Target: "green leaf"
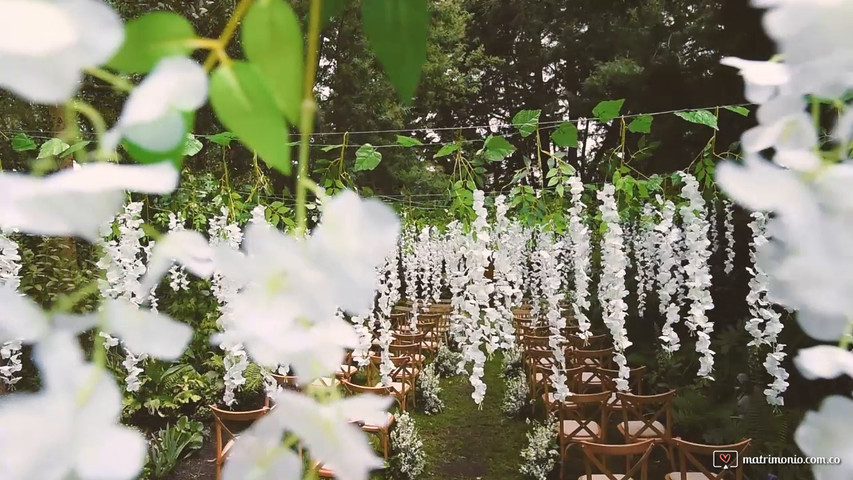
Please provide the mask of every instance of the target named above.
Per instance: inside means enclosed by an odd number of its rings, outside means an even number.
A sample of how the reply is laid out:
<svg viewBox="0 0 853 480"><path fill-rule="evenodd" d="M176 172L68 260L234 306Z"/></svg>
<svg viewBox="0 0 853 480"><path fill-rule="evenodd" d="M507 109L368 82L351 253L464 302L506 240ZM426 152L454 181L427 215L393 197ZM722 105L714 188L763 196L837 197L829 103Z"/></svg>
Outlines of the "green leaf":
<svg viewBox="0 0 853 480"><path fill-rule="evenodd" d="M37 159L52 157L58 156L69 148L69 145L63 141L57 138L53 138L42 144L38 154Z"/></svg>
<svg viewBox="0 0 853 480"><path fill-rule="evenodd" d="M183 156L193 156L200 152L203 148L203 144L192 134L188 132L186 139L183 150Z"/></svg>
<svg viewBox="0 0 853 480"><path fill-rule="evenodd" d="M750 112L748 108L740 106L726 106L725 109L732 112L736 113L742 116L748 116Z"/></svg>
<svg viewBox="0 0 853 480"><path fill-rule="evenodd" d="M75 153L83 149L91 143L90 141L80 141L72 145L62 152L61 152L60 156L64 157Z"/></svg>
<svg viewBox="0 0 853 480"><path fill-rule="evenodd" d="M237 139L237 137L234 133L226 131L221 133L210 136L208 139L213 142L220 145L224 146L229 147L233 140Z"/></svg>
<svg viewBox="0 0 853 480"><path fill-rule="evenodd" d="M363 144L356 152L356 161L354 171L370 171L375 169L380 163L382 159L382 155L370 144Z"/></svg>
<svg viewBox="0 0 853 480"><path fill-rule="evenodd" d="M603 101L596 105L593 110L593 114L602 122L605 123L619 116L625 100L623 99L619 99L617 100L611 100Z"/></svg>
<svg viewBox="0 0 853 480"><path fill-rule="evenodd" d="M34 150L38 148L36 144L33 139L24 133L17 133L11 140L12 147L14 151L19 152Z"/></svg>
<svg viewBox="0 0 853 480"><path fill-rule="evenodd" d="M554 143L555 144L560 147L567 147L578 148L578 129L573 123L565 122L560 124L558 128L551 134L551 138Z"/></svg>
<svg viewBox="0 0 853 480"><path fill-rule="evenodd" d="M484 143L483 151L487 160L491 162L495 162L503 160L506 157L512 154L516 149L513 145L508 142L505 138L501 137L489 136Z"/></svg>
<svg viewBox="0 0 853 480"><path fill-rule="evenodd" d="M650 129L652 124L653 116L644 114L634 118L628 125L627 128L630 131L634 133L650 133Z"/></svg>
<svg viewBox="0 0 853 480"><path fill-rule="evenodd" d="M420 79L422 67L426 60L429 18L428 0L362 0L362 18L364 31L377 57L385 69L403 102L409 104L414 95Z"/></svg>
<svg viewBox="0 0 853 480"><path fill-rule="evenodd" d="M641 181L637 183L638 191L641 198L648 198L649 194L648 190L646 186L646 181Z"/></svg>
<svg viewBox="0 0 853 480"><path fill-rule="evenodd" d="M189 46L188 41L196 37L192 24L183 17L175 13L162 11L150 13L128 22L125 27L125 40L117 54L108 62L108 66L120 71L132 73L144 73L150 71L160 59L172 56L187 56L193 51L193 47Z"/></svg>
<svg viewBox="0 0 853 480"><path fill-rule="evenodd" d="M321 150L325 152L329 152L336 149L341 148L344 146L342 145L327 145L329 146L322 147Z"/></svg>
<svg viewBox="0 0 853 480"><path fill-rule="evenodd" d="M287 144L288 130L286 123L276 107L276 102L266 82L254 65L246 62L234 62L230 65L222 65L213 73L210 83L210 102L217 116L224 126L235 133L243 144L255 151L270 166L285 174L289 174L291 169L290 148Z"/></svg>
<svg viewBox="0 0 853 480"><path fill-rule="evenodd" d="M689 122L705 125L717 130L718 130L716 115L707 110L694 110L696 111L684 112L676 112L675 115Z"/></svg>
<svg viewBox="0 0 853 480"><path fill-rule="evenodd" d="M446 156L451 154L459 150L459 144L453 143L454 144L443 145L439 150L434 156L434 158L438 158Z"/></svg>
<svg viewBox="0 0 853 480"><path fill-rule="evenodd" d="M303 72L303 39L298 18L288 3L283 0L257 0L249 10L242 24L242 47L249 61L255 64L270 86L278 107L292 125L299 125L302 98Z"/></svg>
<svg viewBox="0 0 853 480"><path fill-rule="evenodd" d="M512 120L513 125L518 129L522 137L528 137L538 129L541 110L522 110L515 115Z"/></svg>
<svg viewBox="0 0 853 480"><path fill-rule="evenodd" d="M418 146L423 145L421 141L415 138L405 136L397 135L397 144L406 147Z"/></svg>

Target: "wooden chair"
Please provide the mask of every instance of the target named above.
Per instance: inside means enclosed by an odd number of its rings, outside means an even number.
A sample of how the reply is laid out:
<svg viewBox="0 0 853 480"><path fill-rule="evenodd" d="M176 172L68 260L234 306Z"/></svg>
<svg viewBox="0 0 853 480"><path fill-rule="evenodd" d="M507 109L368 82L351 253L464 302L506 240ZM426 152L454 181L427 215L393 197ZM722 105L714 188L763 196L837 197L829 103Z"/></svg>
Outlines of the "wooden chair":
<svg viewBox="0 0 853 480"><path fill-rule="evenodd" d="M581 377L582 372L585 370L585 367L574 367L563 371L567 379L567 386L570 392L581 393L580 389L578 387ZM541 397L543 403L547 414L549 414L555 410L559 403L551 390L551 386L550 381L546 381L544 385L544 392ZM552 369L540 366L540 368L544 374L546 369L549 378L552 372Z"/></svg>
<svg viewBox="0 0 853 480"><path fill-rule="evenodd" d="M661 394L651 395L639 395L617 392L617 398L622 405L623 421L617 425L617 429L623 437L626 443L633 443L643 440L649 439L653 440L655 445L663 448L674 471L674 457L672 443L672 415L673 401L676 391L672 390Z"/></svg>
<svg viewBox="0 0 853 480"><path fill-rule="evenodd" d="M393 382L388 386L394 390L394 396L398 401L403 411L407 410L407 396L414 390L413 382L409 374L411 365L411 358L404 356L391 356L390 359L393 365L392 370L389 375ZM379 371L382 360L380 356L371 356L370 359L375 369ZM374 386L383 386L380 382Z"/></svg>
<svg viewBox="0 0 853 480"><path fill-rule="evenodd" d="M409 319L410 317L408 312L398 312L396 313L391 313L390 318L392 329L397 330L409 330Z"/></svg>
<svg viewBox="0 0 853 480"><path fill-rule="evenodd" d="M437 333L438 320L434 321L423 321L419 319L417 326L419 332L424 333L424 338L422 342L422 347L425 352L431 355L435 354L442 343L443 338L441 334Z"/></svg>
<svg viewBox="0 0 853 480"><path fill-rule="evenodd" d="M565 464L570 448L582 442L604 443L606 435L605 412L605 406L611 392L604 392L590 394L571 394L565 402L560 402L557 407L559 422L557 426L561 460L560 478L565 479Z"/></svg>
<svg viewBox="0 0 853 480"><path fill-rule="evenodd" d="M577 366L586 366L590 368L585 372L582 382L585 391L592 391L604 389L602 381L597 370L598 368L611 369L613 362L613 347L596 350L571 349L570 358L572 365Z"/></svg>
<svg viewBox="0 0 853 480"><path fill-rule="evenodd" d="M617 387L616 380L619 376L619 370L601 368L595 366L596 375L600 380L604 389L614 392L611 397L607 406L610 413L621 412L622 408L621 402L616 394L619 390ZM628 385L629 389L626 393L632 393L638 395L643 395L643 379L648 367L642 366L629 369Z"/></svg>
<svg viewBox="0 0 853 480"><path fill-rule="evenodd" d="M648 480L648 458L653 447L653 442L649 440L639 442L625 445L610 445L587 442L581 442L580 446L585 455L585 461L586 475L580 476L577 480ZM607 459L611 457L624 457L625 466L624 473L615 473L609 468ZM634 461L634 457L641 456L638 460ZM635 476L639 472L639 477Z"/></svg>
<svg viewBox="0 0 853 480"><path fill-rule="evenodd" d="M416 407L416 400L417 396L416 392L417 380L423 370L424 361L424 357L420 352L420 345L411 344L407 345L391 344L389 348L391 355L397 357L406 357L410 359L409 365L405 367L406 373L406 378L410 385L413 396L412 403ZM393 381L398 381L394 374L392 374Z"/></svg>
<svg viewBox="0 0 853 480"><path fill-rule="evenodd" d="M216 480L221 480L222 476L222 467L228 454L239 436L239 432L248 427L252 423L270 412L269 400L267 397L264 407L256 410L240 412L233 412L220 409L213 405L209 406L214 417L215 429L214 434L216 438ZM239 431L235 427L240 427Z"/></svg>
<svg viewBox="0 0 853 480"><path fill-rule="evenodd" d="M348 380L358 371L359 367L355 363L353 359L353 351L349 350L346 354L344 361L339 368L335 373L335 377L340 380Z"/></svg>
<svg viewBox="0 0 853 480"><path fill-rule="evenodd" d="M375 434L379 438L385 459L388 460L390 453L390 430L395 422L395 418L393 414L388 412L386 422L382 425L374 425L368 424L358 419L351 419L353 423L357 423L364 432L371 434ZM395 397L393 388L389 386L383 386L373 387L357 385L345 380L342 383L345 389L350 395L367 394L373 394L381 396L389 396L395 398L399 406L399 399Z"/></svg>
<svg viewBox="0 0 853 480"><path fill-rule="evenodd" d="M747 439L737 443L728 445L710 445L688 442L676 437L672 440L679 453L679 470L665 474L665 480L726 480L730 479L743 480L743 471L739 461L736 467L728 469L722 469L715 473L710 471L708 466L713 464L713 456L715 451L726 450L737 452L738 459L742 458L744 453L750 445L752 439Z"/></svg>
<svg viewBox="0 0 853 480"><path fill-rule="evenodd" d="M552 352L545 350L531 350L523 358L524 363L528 378L528 386L530 390L530 398L534 400L544 391L545 387L548 383L554 361Z"/></svg>

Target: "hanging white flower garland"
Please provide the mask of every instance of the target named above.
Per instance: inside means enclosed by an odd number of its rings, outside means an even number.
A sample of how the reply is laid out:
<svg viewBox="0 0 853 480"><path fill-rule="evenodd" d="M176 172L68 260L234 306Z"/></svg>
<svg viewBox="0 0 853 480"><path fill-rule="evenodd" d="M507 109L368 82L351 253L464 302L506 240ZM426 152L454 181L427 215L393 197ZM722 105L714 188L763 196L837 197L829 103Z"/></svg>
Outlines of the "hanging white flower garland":
<svg viewBox="0 0 853 480"><path fill-rule="evenodd" d="M654 228L657 215L654 206L650 203L645 203L639 221L638 233L635 238L636 243L634 249L636 256L637 303L638 313L641 318L645 315L645 307L646 295L652 284L652 280L655 276L656 271L652 253L654 248L655 234Z"/></svg>
<svg viewBox="0 0 853 480"><path fill-rule="evenodd" d="M658 287L659 301L659 312L666 318L661 330L660 338L664 352L670 354L680 349L680 341L677 333L673 327L680 321L680 307L675 298L678 291L678 270L681 266L681 261L677 254L677 249L681 239L681 232L674 222L676 210L675 204L669 200L664 201L660 196L657 201L662 204L660 215L660 221L655 228L657 234L655 238L659 269L656 279Z"/></svg>
<svg viewBox="0 0 853 480"><path fill-rule="evenodd" d="M685 323L690 331L697 335L696 352L701 355L698 375L704 378L713 379L711 375L714 362L714 353L710 347L711 337L714 326L705 313L714 307L710 291L712 280L709 261L711 253L708 237L708 224L705 212L705 202L699 189L699 184L692 175L682 173L681 177L684 184L681 194L689 203L681 207L681 216L683 220L684 238L684 251L686 263L684 267L686 296L690 303L687 317Z"/></svg>
<svg viewBox="0 0 853 480"><path fill-rule="evenodd" d="M763 365L773 380L764 391L768 404L780 406L784 405L784 400L782 396L787 389L788 385L787 379L790 374L780 365L786 356L784 349L785 345L778 343L778 336L783 328L780 312L774 309L771 302L767 299L768 281L767 275L761 270L756 258L756 252L769 242L765 234L767 217L763 212L752 212L752 221L749 226L753 234L750 255L752 266L746 269L752 276L749 282L750 289L747 300L751 317L746 324L746 329L754 338L748 345L755 348L765 345L769 345L771 350L767 355Z"/></svg>
<svg viewBox="0 0 853 480"><path fill-rule="evenodd" d="M585 208L582 198L584 187L582 181L574 175L567 180L572 197L572 203L569 211L569 234L573 250L572 258L574 279L574 286L572 306L575 319L578 325L578 337L584 340L588 339L592 334L591 330L591 323L587 316L590 307L589 294L591 259L591 251L590 230L584 222Z"/></svg>
<svg viewBox="0 0 853 480"><path fill-rule="evenodd" d="M547 306L545 316L549 329L549 344L554 357L554 361L549 379L554 397L559 401L564 401L570 393L567 384L565 356L565 343L564 330L566 326L566 321L561 312L560 300L564 297L560 290L561 284L561 270L562 266L559 262L559 257L563 244L559 242L554 243L549 234L541 233L539 247L542 249L537 252L540 259L542 278L542 292Z"/></svg>
<svg viewBox="0 0 853 480"><path fill-rule="evenodd" d="M151 292L142 292L140 280L146 271L144 259L150 251L145 248L141 242L145 235L141 227L143 223L141 216L143 202L132 202L125 205L123 211L118 214L114 222L104 228L104 238L112 237L112 225L116 225L118 230L118 239L105 239L100 244L104 254L96 264L105 272L105 279L99 279L99 288L103 297L111 299L126 299L137 306L154 297L153 305L156 311L156 299ZM108 349L121 344L125 352L125 358L122 363L127 373L125 380L125 390L134 393L140 389L142 382L140 375L145 371L140 367L148 357L145 353L136 354L129 349L127 345L105 332L101 332L100 336L104 339L104 347Z"/></svg>
<svg viewBox="0 0 853 480"><path fill-rule="evenodd" d="M611 184L607 184L597 193L597 197L601 203L600 207L601 217L607 228L602 240L602 252L601 256L602 270L599 285L599 300L602 307L603 322L608 328L613 339L614 355L614 361L620 373L616 381L617 390L624 391L629 389L628 380L630 372L625 355L626 349L632 345L627 336L627 331L625 327L625 319L627 315L627 305L624 299L627 294L625 283L627 256L624 251L623 232L620 223L620 216L614 195L615 187Z"/></svg>
<svg viewBox="0 0 853 480"><path fill-rule="evenodd" d="M17 243L4 233L0 231L0 287L7 288L13 290L18 290L20 283L21 258ZM13 386L22 379L18 374L22 369L21 353L22 345L21 340L11 340L0 344L0 381L7 386Z"/></svg>
<svg viewBox="0 0 853 480"><path fill-rule="evenodd" d="M734 245L735 241L734 234L734 226L733 222L734 206L730 201L725 201L724 204L725 215L724 224L726 243L726 257L724 266L724 270L727 275L732 273L734 266L735 254Z"/></svg>
<svg viewBox="0 0 853 480"><path fill-rule="evenodd" d="M249 364L248 355L241 343L224 342L219 345L223 352L223 365L225 369L223 403L227 406L232 406L236 400L235 395L236 390L245 384L246 380L243 375ZM209 220L209 233L210 244L214 246L223 245L235 250L239 249L243 236L243 232L237 224L229 222L229 211L227 207L222 207L220 215L216 215ZM233 314L232 308L229 304L237 294L239 289L237 285L225 277L218 271L214 271L211 281L211 290L219 305L220 316L216 323L223 329L230 324L229 317Z"/></svg>

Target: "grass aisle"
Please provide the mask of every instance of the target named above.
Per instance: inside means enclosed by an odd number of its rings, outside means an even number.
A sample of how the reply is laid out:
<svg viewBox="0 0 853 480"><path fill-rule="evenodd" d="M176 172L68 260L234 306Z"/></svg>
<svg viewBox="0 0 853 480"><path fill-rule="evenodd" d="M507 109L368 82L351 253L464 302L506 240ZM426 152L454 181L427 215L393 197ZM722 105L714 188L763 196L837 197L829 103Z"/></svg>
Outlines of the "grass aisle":
<svg viewBox="0 0 853 480"><path fill-rule="evenodd" d="M445 403L445 410L438 415L428 416L419 411L414 413L415 422L423 441L427 459L427 466L422 478L429 480L483 479L488 480L520 480L524 478L518 471L521 458L520 453L527 443L525 434L529 428L523 419L509 419L504 416L501 409L505 387L504 381L501 377L501 356L497 354L485 366L484 378L487 388L482 410L478 409L471 397L472 388L466 375L441 380L441 396Z"/></svg>

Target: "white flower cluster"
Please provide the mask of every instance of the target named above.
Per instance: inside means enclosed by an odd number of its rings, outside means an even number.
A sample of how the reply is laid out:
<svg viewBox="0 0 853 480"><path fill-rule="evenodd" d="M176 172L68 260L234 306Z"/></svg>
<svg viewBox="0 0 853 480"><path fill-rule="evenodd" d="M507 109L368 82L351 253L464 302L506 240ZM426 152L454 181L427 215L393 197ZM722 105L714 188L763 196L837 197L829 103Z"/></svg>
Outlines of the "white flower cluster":
<svg viewBox="0 0 853 480"><path fill-rule="evenodd" d="M574 280L574 292L572 304L575 319L579 327L578 336L585 340L591 336L591 323L587 316L591 304L588 299L590 278L589 274L591 263L591 251L590 230L584 222L585 208L582 198L584 187L582 182L577 176L569 177L568 182L572 196L572 205L569 210L569 235L573 251L572 257Z"/></svg>
<svg viewBox="0 0 853 480"><path fill-rule="evenodd" d="M420 266L420 258L417 239L416 239L414 230L411 228L404 231L402 245L402 259L406 298L412 302L411 307L410 322L409 329L416 330L419 306L418 277Z"/></svg>
<svg viewBox="0 0 853 480"><path fill-rule="evenodd" d="M655 225L655 221L658 214L651 203L646 203L643 207L642 212L638 221L639 225L638 231L634 238L635 244L637 293L638 298L637 303L638 314L643 317L645 310L645 304L647 291L653 286L653 280L655 275L654 252L656 233L654 229Z"/></svg>
<svg viewBox="0 0 853 480"><path fill-rule="evenodd" d="M174 291L187 291L189 288L189 283L185 269L182 265L174 264L169 270L170 288ZM170 211L168 230L170 232L180 232L185 231L184 222L185 220L182 215L176 215Z"/></svg>
<svg viewBox="0 0 853 480"><path fill-rule="evenodd" d="M236 402L235 393L247 381L243 375L249 364L248 355L240 343L223 343L218 346L223 350L224 384L223 403L227 406L231 406ZM211 246L225 246L235 251L239 248L243 238L243 232L236 223L229 222L229 211L227 207L221 207L220 214L210 218L208 232ZM231 300L237 295L238 285L234 282L230 281L219 271L215 269L211 282L211 290L219 305L220 316L216 323L223 329L228 322L228 317L232 315L233 308L230 304Z"/></svg>
<svg viewBox="0 0 853 480"><path fill-rule="evenodd" d="M546 305L545 318L549 328L549 345L553 354L554 361L549 379L556 400L563 401L570 393L567 384L565 354L565 340L564 332L566 321L562 314L560 302L564 295L560 292L561 282L561 267L558 258L563 245L559 242L554 242L550 234L541 233L540 237L538 254L540 262L542 277L541 281L542 291Z"/></svg>
<svg viewBox="0 0 853 480"><path fill-rule="evenodd" d="M625 327L625 319L627 315L627 305L624 299L628 293L625 284L627 257L624 251L623 236L618 208L614 195L615 187L611 184L607 184L597 193L597 197L601 203L600 209L602 221L606 224L607 231L603 234L601 259L602 269L599 285L599 300L603 310L603 322L608 328L613 339L614 353L614 361L619 371L619 377L615 380L617 388L621 391L629 390L628 380L630 372L625 355L626 349L632 345L627 336L627 331Z"/></svg>
<svg viewBox="0 0 853 480"><path fill-rule="evenodd" d="M733 222L734 206L729 200L724 202L725 215L724 226L726 242L726 257L724 265L724 272L727 274L731 274L734 268L735 253L734 246L735 242L734 233L734 224Z"/></svg>
<svg viewBox="0 0 853 480"><path fill-rule="evenodd" d="M660 216L660 221L655 228L656 234L655 239L659 270L656 278L658 288L660 313L665 316L665 322L661 330L662 347L665 352L670 354L680 349L680 340L677 333L673 327L680 321L680 306L674 297L678 290L678 271L681 267L681 260L677 256L677 246L681 239L681 231L675 223L676 208L673 202L658 197L658 201L661 205Z"/></svg>
<svg viewBox="0 0 853 480"><path fill-rule="evenodd" d="M105 278L99 280L100 293L106 298L123 298L138 306L145 301L154 298L153 292L143 292L141 280L146 271L144 260L147 252L141 241L145 235L141 227L143 221L140 216L143 206L143 202L132 202L127 204L121 214L117 216L114 223L118 230L118 239L112 239L112 223L104 229L105 240L100 243L104 253L97 263L98 267L105 271ZM142 384L140 376L144 371L141 366L147 358L145 353L136 354L124 343L125 358L122 364L127 372L125 380L125 389L129 392L138 392ZM117 345L121 342L102 331L101 336L105 338L105 349ZM152 310L156 312L156 300L151 303L155 306Z"/></svg>
<svg viewBox="0 0 853 480"><path fill-rule="evenodd" d="M417 380L418 384L417 392L420 396L421 404L426 414L431 415L441 413L444 408L444 401L440 398L441 392L440 381L434 362L427 365L419 375Z"/></svg>
<svg viewBox="0 0 853 480"><path fill-rule="evenodd" d="M748 345L757 348L763 345L769 345L772 351L767 355L764 365L768 372L774 379L765 391L768 403L772 405L784 405L784 400L781 395L787 390L787 384L788 373L781 366L781 362L786 356L783 350L785 345L778 343L778 336L783 328L780 312L774 309L767 296L769 282L767 276L761 269L757 262L756 253L767 244L766 229L767 216L762 212L752 212L752 221L749 225L753 233L750 256L753 265L747 269L752 276L749 282L750 290L746 298L751 317L747 322L745 328L754 338Z"/></svg>
<svg viewBox="0 0 853 480"><path fill-rule="evenodd" d="M479 190L474 192L474 201L473 206L476 216L472 226L472 234L465 257L468 280L463 301L461 318L464 328L464 343L461 351L467 363L473 363L469 380L474 389L472 397L476 404L482 405L486 390L486 384L482 381L486 356L482 349L483 343L492 341L493 331L491 324L499 315L490 305L490 298L495 286L486 277L485 273L491 258L489 227L484 201L484 193Z"/></svg>
<svg viewBox="0 0 853 480"><path fill-rule="evenodd" d="M457 374L457 368L459 363L464 361L461 354L452 350L443 342L439 347L432 363L435 366L436 372L440 377L448 378Z"/></svg>
<svg viewBox="0 0 853 480"><path fill-rule="evenodd" d="M528 446L521 450L522 463L519 470L523 474L537 480L547 480L554 469L560 456L557 443L558 422L555 415L551 415L543 423L535 422L531 431L527 433Z"/></svg>
<svg viewBox="0 0 853 480"><path fill-rule="evenodd" d="M709 230L709 234L710 246L712 254L717 252L719 248L718 214L718 202L713 202L708 210Z"/></svg>
<svg viewBox="0 0 853 480"><path fill-rule="evenodd" d="M19 252L17 243L4 233L0 232L0 287L17 290L20 285L21 258ZM13 386L22 379L17 375L22 369L21 354L22 343L19 338L0 344L0 382L8 386Z"/></svg>
<svg viewBox="0 0 853 480"><path fill-rule="evenodd" d="M714 361L714 352L710 349L711 335L714 326L705 313L714 307L710 290L712 282L709 262L711 254L708 236L708 224L705 212L705 202L700 191L698 181L691 175L682 173L681 177L684 185L680 194L689 202L680 208L683 221L685 266L684 271L686 278L686 296L689 301L689 308L687 318L685 322L688 328L697 335L696 352L701 355L698 376L710 379Z"/></svg>
<svg viewBox="0 0 853 480"><path fill-rule="evenodd" d="M806 333L817 340L838 342L838 347L822 345L800 351L794 362L805 378L830 378L853 373L853 353L849 352L851 313L853 309L853 261L848 240L853 232L853 199L849 186L853 168L849 158L850 141L853 136L853 114L847 94L853 86L853 50L848 36L853 27L853 0L796 1L792 0L765 0L755 3L768 9L763 18L766 32L778 47L778 55L766 62L727 58L722 63L739 68L746 84L746 99L760 105L757 112L758 125L743 134L741 141L745 156L744 166L726 162L717 168L717 182L732 199L750 210L768 212L767 231L772 240L757 248L757 266L768 276L768 301L797 311L797 321ZM853 402L849 397L833 396L826 398L817 412L808 412L795 434L796 443L805 455L840 456L841 466L813 465L814 476L823 480L847 479L853 477L853 454L850 450ZM839 115L827 145L821 145L821 119L810 116L806 97L812 96L816 113L824 102L838 107ZM771 162L760 153L773 148Z"/></svg>
<svg viewBox="0 0 853 480"><path fill-rule="evenodd" d="M391 468L396 477L413 480L422 474L426 465L426 459L423 444L413 419L406 411L396 415L396 425L390 435L390 441L395 453L391 460Z"/></svg>
<svg viewBox="0 0 853 480"><path fill-rule="evenodd" d="M398 273L398 260L399 250L395 249L391 254L386 257L382 266L377 269L379 280L377 291L378 295L374 321L378 323L378 340L381 351L380 375L382 384L387 386L392 383L391 373L394 367L390 355L390 345L393 341L392 328L390 317L393 307L399 299L400 281ZM361 365L369 362L369 353L359 351L359 355L355 356ZM365 341L360 338L359 342L360 346Z"/></svg>
<svg viewBox="0 0 853 480"><path fill-rule="evenodd" d="M512 309L513 305L521 300L521 275L520 266L523 262L522 256L524 246L520 225L515 222L510 222L507 216L508 208L503 195L499 195L495 200L496 222L494 228L493 260L494 270L495 305L500 317L497 323L501 341L500 347L504 350L511 348L515 343L515 339Z"/></svg>

